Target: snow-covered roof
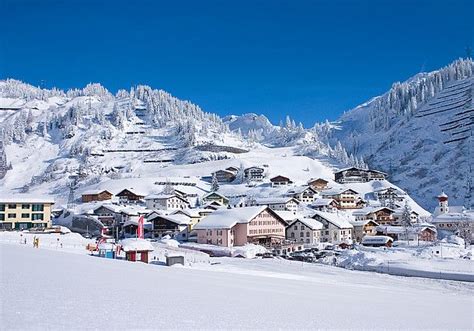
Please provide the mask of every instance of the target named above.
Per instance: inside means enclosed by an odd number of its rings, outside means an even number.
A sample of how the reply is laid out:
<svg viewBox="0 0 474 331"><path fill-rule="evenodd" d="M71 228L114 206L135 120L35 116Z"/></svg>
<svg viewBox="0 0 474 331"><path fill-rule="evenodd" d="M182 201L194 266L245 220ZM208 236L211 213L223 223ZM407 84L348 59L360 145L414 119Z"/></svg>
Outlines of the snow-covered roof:
<svg viewBox="0 0 474 331"><path fill-rule="evenodd" d="M194 228L195 230L202 229L230 229L238 223L248 223L259 214L269 207L266 206L254 206L250 207L246 207L229 209L221 209L217 210L211 214L201 220Z"/></svg>
<svg viewBox="0 0 474 331"><path fill-rule="evenodd" d="M315 200L311 203L311 206L317 207L320 206L328 206L333 202L335 202L335 200L330 198L319 198Z"/></svg>
<svg viewBox="0 0 474 331"><path fill-rule="evenodd" d="M298 215L291 211L279 211L275 210L274 212L281 218L285 221L285 222L290 223L294 220L299 217L301 217L301 215Z"/></svg>
<svg viewBox="0 0 474 331"><path fill-rule="evenodd" d="M259 198L255 199L256 204L261 205L283 204L285 204L291 201L293 201L297 203L299 203L297 200L291 197L275 197L273 198Z"/></svg>
<svg viewBox="0 0 474 331"><path fill-rule="evenodd" d="M334 213L321 211L315 211L314 214L319 216L327 221L332 224L341 229L349 228L353 228L353 225L349 222L352 218L345 214L337 212Z"/></svg>
<svg viewBox="0 0 474 331"><path fill-rule="evenodd" d="M21 194L17 194L19 195L11 195L7 197L0 197L0 203L50 203L54 204L55 201L54 198L48 197L40 197Z"/></svg>
<svg viewBox="0 0 474 331"><path fill-rule="evenodd" d="M360 221L354 220L353 220L348 221L354 226L363 226L369 223L374 223L377 227L378 223L373 220L369 219L366 220L358 220Z"/></svg>
<svg viewBox="0 0 474 331"><path fill-rule="evenodd" d="M151 243L148 241L144 239L136 238L127 238L129 239L124 239L119 242L121 244L122 248L125 252L134 251L153 251L154 249Z"/></svg>
<svg viewBox="0 0 474 331"><path fill-rule="evenodd" d="M320 222L312 218L303 217L295 220L294 221L292 224L299 221L309 227L310 229L315 230L319 230L323 229L323 224Z"/></svg>
<svg viewBox="0 0 474 331"><path fill-rule="evenodd" d="M451 212L447 213L441 214L433 218L431 222L434 223L457 222L474 222L474 213L472 212L465 212L461 213L457 212Z"/></svg>
<svg viewBox="0 0 474 331"><path fill-rule="evenodd" d="M390 208L381 206L382 207L377 207L367 206L369 207L364 207L364 208L353 211L352 215L355 216L363 216L380 211L386 209L391 212L393 213L395 211L391 209Z"/></svg>
<svg viewBox="0 0 474 331"><path fill-rule="evenodd" d="M328 189L321 191L321 195L324 196L332 196L341 194L347 191L351 191L355 194L359 194L358 192L353 189L352 189L345 187L339 187L335 188Z"/></svg>
<svg viewBox="0 0 474 331"><path fill-rule="evenodd" d="M314 189L309 186L297 186L299 187L294 187L289 190L288 189L287 195L300 194L306 191L306 190L310 190L314 192L317 192Z"/></svg>
<svg viewBox="0 0 474 331"><path fill-rule="evenodd" d="M104 208L105 208L113 212L118 213L123 209L124 209L124 206L114 205L116 204L112 204L108 203L110 204L102 204L93 209L95 213L97 209Z"/></svg>
<svg viewBox="0 0 474 331"><path fill-rule="evenodd" d="M361 242L363 245L366 244L386 244L389 242L393 242L393 238L386 236L381 235L371 236L367 235L363 237Z"/></svg>
<svg viewBox="0 0 474 331"><path fill-rule="evenodd" d="M210 192L202 197L204 198L202 199L205 199L209 197L209 196L216 195L224 199L224 200L228 200L228 198L222 194L219 193L214 191L215 192Z"/></svg>
<svg viewBox="0 0 474 331"><path fill-rule="evenodd" d="M179 209L172 212L171 215L175 215L184 214L188 216L189 217L198 217L202 216L198 213L203 210L201 209Z"/></svg>
<svg viewBox="0 0 474 331"><path fill-rule="evenodd" d="M99 194L103 192L107 192L111 194L113 194L107 190L103 189L98 189L96 190L87 190L82 192L82 195L95 195Z"/></svg>

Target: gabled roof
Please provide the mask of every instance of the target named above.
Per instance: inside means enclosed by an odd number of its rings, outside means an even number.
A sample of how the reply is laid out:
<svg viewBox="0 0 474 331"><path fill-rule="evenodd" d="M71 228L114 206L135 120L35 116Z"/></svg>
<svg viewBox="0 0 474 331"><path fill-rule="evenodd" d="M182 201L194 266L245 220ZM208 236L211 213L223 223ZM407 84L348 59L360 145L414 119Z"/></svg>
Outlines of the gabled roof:
<svg viewBox="0 0 474 331"><path fill-rule="evenodd" d="M353 211L352 215L357 216L364 216L369 214L378 212L385 209L392 213L396 212L394 210L389 208L390 207L382 207L384 206L378 207L373 207L369 206L358 210Z"/></svg>
<svg viewBox="0 0 474 331"><path fill-rule="evenodd" d="M171 198L176 198L183 201L183 202L187 203L186 199L178 195L174 194L152 194L147 196L143 199L148 200L154 199L161 200L167 200Z"/></svg>
<svg viewBox="0 0 474 331"><path fill-rule="evenodd" d="M316 189L315 191L311 186L297 186L299 187L290 188L292 189L288 190L286 194L289 195L300 194L308 190L312 191L313 193L317 193Z"/></svg>
<svg viewBox="0 0 474 331"><path fill-rule="evenodd" d="M125 207L112 204L108 203L110 204L103 204L93 209L94 213L98 210L98 209L103 208L107 209L115 213L118 213Z"/></svg>
<svg viewBox="0 0 474 331"><path fill-rule="evenodd" d="M273 198L259 198L255 199L256 204L261 205L283 204L285 204L291 201L293 201L298 204L299 204L298 200L292 197L275 197Z"/></svg>
<svg viewBox="0 0 474 331"><path fill-rule="evenodd" d="M195 230L202 229L230 229L238 223L248 223L254 218L258 215L265 210L271 210L266 206L254 206L250 207L246 207L229 209L221 209L217 210L211 214L202 219L194 228Z"/></svg>
<svg viewBox="0 0 474 331"><path fill-rule="evenodd" d="M100 190L101 189L97 190L89 190L82 192L82 195L97 195L105 192L111 195L113 195L110 191L103 189L105 190Z"/></svg>
<svg viewBox="0 0 474 331"><path fill-rule="evenodd" d="M321 191L321 195L325 196L329 196L338 195L343 193L349 191L357 195L359 194L358 192L352 189L343 187L337 187L339 188L334 188Z"/></svg>
<svg viewBox="0 0 474 331"><path fill-rule="evenodd" d="M331 198L319 198L317 199L311 203L311 206L317 207L324 206L328 206L333 202L337 204L339 203L335 200Z"/></svg>
<svg viewBox="0 0 474 331"><path fill-rule="evenodd" d="M182 214L175 214L171 215L157 215L153 217L148 219L149 222L155 222L153 221L157 218L160 218L171 222L180 225L188 225L190 222L190 217L187 216Z"/></svg>
<svg viewBox="0 0 474 331"><path fill-rule="evenodd" d="M320 230L324 227L322 223L312 218L302 217L303 218L299 218L293 221L290 225L291 226L298 222L300 222L309 227L310 229L315 230Z"/></svg>
<svg viewBox="0 0 474 331"><path fill-rule="evenodd" d="M321 178L313 178L309 180L308 181L307 183L309 184L317 181L322 181L326 183L330 183L326 180Z"/></svg>
<svg viewBox="0 0 474 331"><path fill-rule="evenodd" d="M280 180L291 182L291 180L287 177L281 175L277 175L277 176L271 178L270 180L271 182L278 181L282 181Z"/></svg>
<svg viewBox="0 0 474 331"><path fill-rule="evenodd" d="M225 196L224 195L214 191L215 192L210 192L203 196L203 199L207 199L209 197L213 195L216 195L228 201L229 199Z"/></svg>
<svg viewBox="0 0 474 331"><path fill-rule="evenodd" d="M286 222L289 223L293 222L293 221L299 217L301 218L303 216L299 215L298 215L291 211L280 211L274 210L275 213Z"/></svg>
<svg viewBox="0 0 474 331"><path fill-rule="evenodd" d="M341 213L335 213L319 211L315 211L314 214L313 218L317 215L338 228L342 229L349 228L353 228L353 225L348 221L352 219L351 218Z"/></svg>
<svg viewBox="0 0 474 331"><path fill-rule="evenodd" d="M124 189L117 193L116 196L120 196L126 191L127 191L137 196L143 196L143 197L147 194L142 193L137 191L132 188L128 188Z"/></svg>

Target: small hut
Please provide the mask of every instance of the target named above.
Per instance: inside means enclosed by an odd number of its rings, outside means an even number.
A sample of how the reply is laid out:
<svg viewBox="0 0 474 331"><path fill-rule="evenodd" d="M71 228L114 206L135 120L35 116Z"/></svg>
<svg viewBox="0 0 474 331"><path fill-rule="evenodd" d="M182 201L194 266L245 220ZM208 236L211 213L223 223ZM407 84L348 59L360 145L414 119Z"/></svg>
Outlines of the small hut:
<svg viewBox="0 0 474 331"><path fill-rule="evenodd" d="M121 246L121 249L125 252L127 261L134 261L132 262L140 261L145 263L149 263L149 253L153 251L154 249L150 242L144 239L136 238L128 238L130 239L125 239L120 242Z"/></svg>
<svg viewBox="0 0 474 331"><path fill-rule="evenodd" d="M115 245L112 243L107 242L103 242L98 245L99 257L114 259L115 257Z"/></svg>

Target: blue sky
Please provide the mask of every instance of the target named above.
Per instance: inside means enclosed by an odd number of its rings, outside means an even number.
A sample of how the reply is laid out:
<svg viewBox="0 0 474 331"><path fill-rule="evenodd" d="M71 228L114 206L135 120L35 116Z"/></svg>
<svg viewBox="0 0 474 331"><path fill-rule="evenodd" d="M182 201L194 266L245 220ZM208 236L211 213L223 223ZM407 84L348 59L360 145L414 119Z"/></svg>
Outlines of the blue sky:
<svg viewBox="0 0 474 331"><path fill-rule="evenodd" d="M466 46L473 47L472 1L387 1L127 1L62 1L44 0L38 1L0 0L0 78L17 78L38 86L43 80L46 87L56 86L62 88L81 87L90 82L99 82L112 91L140 83L167 90L179 98L191 100L207 111L220 114L263 113L276 123L287 114L309 126L319 121L336 119L341 113L387 90L393 82L405 79L422 70L434 70L466 54Z"/></svg>

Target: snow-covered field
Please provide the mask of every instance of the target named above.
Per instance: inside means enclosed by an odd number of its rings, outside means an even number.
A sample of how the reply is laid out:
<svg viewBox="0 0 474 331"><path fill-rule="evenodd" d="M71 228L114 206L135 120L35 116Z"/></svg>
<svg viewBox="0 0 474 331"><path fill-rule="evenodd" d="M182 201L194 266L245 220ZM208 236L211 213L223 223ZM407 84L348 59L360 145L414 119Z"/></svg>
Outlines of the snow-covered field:
<svg viewBox="0 0 474 331"><path fill-rule="evenodd" d="M320 328L369 329L396 328L473 329L472 320L474 285L469 283L399 277L349 270L316 264L306 264L278 259L252 260L225 258L213 259L217 264L197 264L192 267L167 267L99 258L82 254L74 254L52 249L35 249L28 245L1 242L0 246L1 262L0 292L1 308L0 323L4 329L143 329L228 329L232 328L275 329L313 329Z"/></svg>

